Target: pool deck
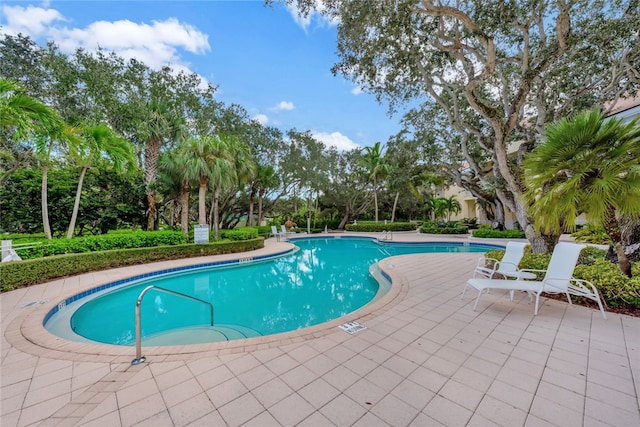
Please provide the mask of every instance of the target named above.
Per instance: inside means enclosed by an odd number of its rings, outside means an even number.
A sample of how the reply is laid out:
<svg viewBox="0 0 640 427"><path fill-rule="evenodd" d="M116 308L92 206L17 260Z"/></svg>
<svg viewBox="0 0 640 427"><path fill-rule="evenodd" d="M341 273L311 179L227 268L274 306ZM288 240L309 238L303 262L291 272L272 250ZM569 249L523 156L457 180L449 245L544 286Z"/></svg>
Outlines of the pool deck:
<svg viewBox="0 0 640 427"><path fill-rule="evenodd" d="M143 347L148 362L133 366L134 348L65 341L50 334L42 326L43 315L65 298L96 286L149 271L239 257L239 254L156 263L80 275L0 294L1 325L0 426L32 426L438 426L640 426L640 318L608 313L606 321L598 311L542 297L538 317L526 295L517 295L512 303L506 293L495 291L482 297L476 312L472 310L475 294L471 290L462 301L459 296L480 255L476 253L441 253L398 256L381 261L381 268L394 279L392 291L380 300L340 320L286 334L220 343L173 347ZM505 244L501 241L395 233L395 241L467 241ZM270 239L253 256L281 252L291 244ZM345 321L357 321L367 328L351 335L337 327Z"/></svg>

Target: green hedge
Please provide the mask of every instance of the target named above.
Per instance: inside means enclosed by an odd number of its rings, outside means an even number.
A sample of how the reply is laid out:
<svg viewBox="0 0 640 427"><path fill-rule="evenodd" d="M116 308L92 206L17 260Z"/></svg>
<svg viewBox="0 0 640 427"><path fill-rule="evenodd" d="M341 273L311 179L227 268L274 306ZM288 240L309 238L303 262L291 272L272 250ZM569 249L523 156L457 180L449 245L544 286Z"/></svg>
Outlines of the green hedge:
<svg viewBox="0 0 640 427"><path fill-rule="evenodd" d="M613 307L629 307L640 308L640 262L633 262L632 267L633 278L629 278L622 273L617 265L605 259L606 251L590 246L581 251L574 273L575 278L589 281L596 287L606 305ZM551 254L532 254L530 246L525 249L525 253L519 265L520 269L534 269L543 270L547 268ZM485 258L494 258L500 260L505 252L501 250L493 250L485 253ZM543 278L543 272L538 279ZM578 298L572 296L572 299Z"/></svg>
<svg viewBox="0 0 640 427"><path fill-rule="evenodd" d="M502 230L486 228L480 228L472 231L472 236L479 238L526 238L524 231L506 229L508 230Z"/></svg>
<svg viewBox="0 0 640 427"><path fill-rule="evenodd" d="M420 228L420 233L433 234L467 234L469 230L467 226L461 225L449 226L449 225L442 227L429 223L427 223Z"/></svg>
<svg viewBox="0 0 640 427"><path fill-rule="evenodd" d="M81 237L77 237L70 239L63 238L59 239L42 240L42 244L30 249L19 249L15 251L25 260L34 258L65 254L90 252L134 248L154 247L161 246L186 244L186 237L179 231L156 231L152 232L142 231L109 234Z"/></svg>
<svg viewBox="0 0 640 427"><path fill-rule="evenodd" d="M220 239L228 239L234 241L248 240L257 238L259 235L259 231L257 227L241 227L243 228L232 229L228 229L220 230Z"/></svg>
<svg viewBox="0 0 640 427"><path fill-rule="evenodd" d="M346 231L361 232L371 232L394 231L412 231L417 229L418 225L419 224L407 222L389 222L385 224L384 222L361 222L363 223L352 224L348 224L344 227Z"/></svg>
<svg viewBox="0 0 640 427"><path fill-rule="evenodd" d="M94 271L159 261L250 251L264 247L264 238L257 238L252 240L215 242L208 244L190 244L104 251L62 255L19 261L8 262L0 264L0 275L2 279L0 290L4 292L17 288L45 282L54 279Z"/></svg>

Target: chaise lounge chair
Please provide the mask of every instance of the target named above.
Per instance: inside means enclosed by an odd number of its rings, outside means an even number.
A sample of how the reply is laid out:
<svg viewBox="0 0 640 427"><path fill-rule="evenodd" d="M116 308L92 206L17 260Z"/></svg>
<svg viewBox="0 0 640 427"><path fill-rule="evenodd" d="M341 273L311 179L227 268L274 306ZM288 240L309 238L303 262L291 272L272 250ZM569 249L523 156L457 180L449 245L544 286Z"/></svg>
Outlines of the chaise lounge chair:
<svg viewBox="0 0 640 427"><path fill-rule="evenodd" d="M288 231L285 225L283 223L281 226L281 233L286 236L288 234L296 234L292 231Z"/></svg>
<svg viewBox="0 0 640 427"><path fill-rule="evenodd" d="M478 275L491 279L501 276L503 278L511 278L534 279L537 277L534 273L521 272L518 266L524 255L525 247L530 243L526 242L519 242L509 241L506 246L505 252L501 260L491 258L481 257L474 271L474 278L478 278ZM486 266L486 261L493 261L493 267Z"/></svg>
<svg viewBox="0 0 640 427"><path fill-rule="evenodd" d="M521 270L514 276L516 280L483 278L472 278L467 281L461 297L463 299L467 288L474 288L478 293L473 309L475 311L483 291L490 289L499 289L511 291L524 291L528 292L530 297L535 294L535 304L534 315L538 315L539 301L542 292L551 293L562 293L566 295L569 303L572 304L571 295L588 298L596 301L605 320L606 315L598 292L594 285L588 281L576 279L572 277L580 252L586 245L564 242L560 242L555 247L550 261L544 277L541 281L525 280L523 274L540 270ZM514 294L511 292L511 300Z"/></svg>
<svg viewBox="0 0 640 427"><path fill-rule="evenodd" d="M278 231L276 226L272 225L271 228L271 235L274 237L276 237L277 241L280 241L282 237L283 238L286 240L286 233Z"/></svg>

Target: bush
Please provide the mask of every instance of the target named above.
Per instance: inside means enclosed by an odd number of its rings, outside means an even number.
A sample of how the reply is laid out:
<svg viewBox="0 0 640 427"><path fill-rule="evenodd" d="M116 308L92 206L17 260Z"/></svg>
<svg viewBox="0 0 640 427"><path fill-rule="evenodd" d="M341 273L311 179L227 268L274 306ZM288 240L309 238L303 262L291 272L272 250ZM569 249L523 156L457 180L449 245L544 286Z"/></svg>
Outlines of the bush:
<svg viewBox="0 0 640 427"><path fill-rule="evenodd" d="M433 234L467 234L469 230L467 226L463 225L453 225L447 224L439 225L435 225L432 223L425 223L420 229L420 233Z"/></svg>
<svg viewBox="0 0 640 427"><path fill-rule="evenodd" d="M19 261L8 262L0 264L0 275L2 279L0 291L4 292L17 288L45 282L54 279L94 271L159 261L250 251L264 247L264 239L258 238L252 240L216 242L208 244L191 244L115 250L62 255Z"/></svg>
<svg viewBox="0 0 640 427"><path fill-rule="evenodd" d="M226 239L234 241L249 240L257 238L259 234L257 228L251 227L244 227L240 228L227 230L220 230L220 236L222 239Z"/></svg>
<svg viewBox="0 0 640 427"><path fill-rule="evenodd" d="M154 247L168 245L178 245L186 243L186 238L180 231L158 231L152 232L140 231L126 233L108 234L67 239L66 238L47 240L42 240L43 244L30 249L15 250L24 260L29 259L64 254L90 252L131 248Z"/></svg>
<svg viewBox="0 0 640 427"><path fill-rule="evenodd" d="M576 241L580 242L596 244L607 244L612 240L605 231L603 226L597 226L590 223L586 223L582 228L571 234L571 235Z"/></svg>
<svg viewBox="0 0 640 427"><path fill-rule="evenodd" d="M509 239L518 238L525 238L525 232L518 230L501 230L481 227L476 230L473 230L472 233L473 237L482 238L511 238Z"/></svg>
<svg viewBox="0 0 640 427"><path fill-rule="evenodd" d="M466 226L470 229L476 229L479 227L477 223L477 219L478 218L475 217L471 218L463 218L458 222L462 225Z"/></svg>
<svg viewBox="0 0 640 427"><path fill-rule="evenodd" d="M44 233L6 233L0 235L1 240L11 240L15 242L29 242L42 240L46 239Z"/></svg>
<svg viewBox="0 0 640 427"><path fill-rule="evenodd" d="M347 224L344 228L348 231L361 232L371 232L394 231L412 231L417 229L417 224L413 223L405 222L396 222L390 223L377 222L359 222L356 224Z"/></svg>

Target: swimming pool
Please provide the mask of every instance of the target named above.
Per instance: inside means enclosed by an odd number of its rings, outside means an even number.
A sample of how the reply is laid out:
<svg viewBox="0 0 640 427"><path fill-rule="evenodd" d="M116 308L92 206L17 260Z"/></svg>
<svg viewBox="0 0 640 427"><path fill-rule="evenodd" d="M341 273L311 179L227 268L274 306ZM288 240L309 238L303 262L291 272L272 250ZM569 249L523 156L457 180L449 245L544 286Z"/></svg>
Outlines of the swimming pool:
<svg viewBox="0 0 640 427"><path fill-rule="evenodd" d="M119 345L133 345L136 339L134 308L139 294L150 284L212 303L214 309L213 320L208 304L153 290L146 295L141 305L143 345L169 345L219 341L275 334L307 327L338 318L359 309L381 294L380 283L370 275L369 267L384 258L395 255L430 252L482 252L500 247L492 245L465 243L381 243L371 239L342 237L294 239L298 250L290 255L262 262L248 262L205 268L193 268L135 280L82 295L74 301L72 310L61 310L67 314L53 313L45 318L45 327L55 334L70 327L79 339Z"/></svg>

